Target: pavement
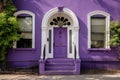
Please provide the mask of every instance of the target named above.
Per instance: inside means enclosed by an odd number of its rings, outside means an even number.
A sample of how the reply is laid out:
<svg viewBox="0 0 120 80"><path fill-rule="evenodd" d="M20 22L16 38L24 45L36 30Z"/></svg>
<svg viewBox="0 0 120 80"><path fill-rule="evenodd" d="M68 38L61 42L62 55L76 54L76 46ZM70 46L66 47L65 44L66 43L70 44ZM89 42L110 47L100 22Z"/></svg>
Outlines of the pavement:
<svg viewBox="0 0 120 80"><path fill-rule="evenodd" d="M22 75L16 74L18 75L14 74L0 74L0 80L120 80L120 73L118 74L99 74L89 75L91 74L87 75L89 74L85 75L35 75L29 74L25 75L27 74Z"/></svg>

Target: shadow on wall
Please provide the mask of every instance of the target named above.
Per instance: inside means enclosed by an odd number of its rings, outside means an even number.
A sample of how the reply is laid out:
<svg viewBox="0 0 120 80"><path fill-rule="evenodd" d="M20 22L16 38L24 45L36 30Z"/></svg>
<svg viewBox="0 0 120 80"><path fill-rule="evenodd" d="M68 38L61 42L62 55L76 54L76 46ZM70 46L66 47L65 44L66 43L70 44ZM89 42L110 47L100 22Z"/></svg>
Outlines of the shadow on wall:
<svg viewBox="0 0 120 80"><path fill-rule="evenodd" d="M105 3L105 0L94 0L94 3L98 4L111 14L111 16L114 16L113 19L114 17L117 18L119 17L120 19L120 13L119 15L120 11L120 7L119 9L120 4L120 0L112 0L113 3L109 4L108 5L107 0L106 1ZM115 15L116 15L117 16L115 16Z"/></svg>
<svg viewBox="0 0 120 80"><path fill-rule="evenodd" d="M44 0L33 0L33 2L34 2L40 6L43 6L38 3L40 3L46 5L50 7L51 7L53 6L49 4L48 1ZM30 0L28 0L28 1L29 1Z"/></svg>
<svg viewBox="0 0 120 80"><path fill-rule="evenodd" d="M79 30L79 53L80 57L86 57L84 56L88 57L86 56L90 57L86 54L88 53L87 50L87 39L88 41L87 37L87 33L88 31L87 26L78 16L79 25L80 29Z"/></svg>

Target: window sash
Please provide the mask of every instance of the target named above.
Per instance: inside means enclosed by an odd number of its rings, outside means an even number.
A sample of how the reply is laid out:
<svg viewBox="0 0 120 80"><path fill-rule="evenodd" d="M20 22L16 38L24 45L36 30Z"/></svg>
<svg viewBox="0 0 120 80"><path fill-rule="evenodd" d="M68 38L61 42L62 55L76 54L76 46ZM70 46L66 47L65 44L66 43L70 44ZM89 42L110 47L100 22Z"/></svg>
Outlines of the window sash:
<svg viewBox="0 0 120 80"><path fill-rule="evenodd" d="M98 18L91 18L91 48L104 48L105 46L105 39L106 41L105 37L106 39L105 32L106 31L105 28L106 30L105 25L106 27L105 22L106 24L105 18L101 18L97 17Z"/></svg>
<svg viewBox="0 0 120 80"><path fill-rule="evenodd" d="M17 17L20 27L19 25L20 29L21 37L19 41L17 41L17 48L32 48L32 39L33 41L32 36L32 28L33 22L32 24L33 20L32 22L32 16L19 16Z"/></svg>

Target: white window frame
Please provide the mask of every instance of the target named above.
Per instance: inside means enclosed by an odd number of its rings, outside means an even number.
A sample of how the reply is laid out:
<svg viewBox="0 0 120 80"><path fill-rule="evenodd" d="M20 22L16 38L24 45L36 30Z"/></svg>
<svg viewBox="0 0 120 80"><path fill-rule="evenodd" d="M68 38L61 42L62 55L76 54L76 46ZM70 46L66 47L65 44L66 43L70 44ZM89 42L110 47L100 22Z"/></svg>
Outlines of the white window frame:
<svg viewBox="0 0 120 80"><path fill-rule="evenodd" d="M88 49L91 49L91 17L95 15L101 15L105 16L106 20L105 28L106 26L105 30L106 28L105 33L106 38L104 39L106 39L105 42L105 47L103 48L108 49L110 48L109 42L110 40L110 15L107 13L106 12L97 10L98 11L93 11L89 13L88 13L87 17L88 25Z"/></svg>
<svg viewBox="0 0 120 80"><path fill-rule="evenodd" d="M16 13L14 14L17 18L18 15L25 14L32 16L32 48L35 48L35 14L33 12L25 10L21 10L21 11L14 12ZM13 48L17 48L17 42L15 42Z"/></svg>

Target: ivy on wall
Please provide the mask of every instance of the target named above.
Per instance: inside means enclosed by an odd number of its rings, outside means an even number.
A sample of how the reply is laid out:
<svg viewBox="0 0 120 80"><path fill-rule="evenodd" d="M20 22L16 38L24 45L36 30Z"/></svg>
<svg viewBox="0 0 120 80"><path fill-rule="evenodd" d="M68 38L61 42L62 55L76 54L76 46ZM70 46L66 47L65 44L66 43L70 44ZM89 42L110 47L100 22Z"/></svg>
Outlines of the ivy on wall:
<svg viewBox="0 0 120 80"><path fill-rule="evenodd" d="M14 15L14 11L15 13L16 9L12 2L14 1L12 0L0 0L0 61L1 63L5 63L6 60L6 56L8 52L9 48L13 47L15 41L19 40L20 35L18 34L19 28L17 20L17 19Z"/></svg>

